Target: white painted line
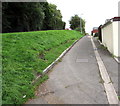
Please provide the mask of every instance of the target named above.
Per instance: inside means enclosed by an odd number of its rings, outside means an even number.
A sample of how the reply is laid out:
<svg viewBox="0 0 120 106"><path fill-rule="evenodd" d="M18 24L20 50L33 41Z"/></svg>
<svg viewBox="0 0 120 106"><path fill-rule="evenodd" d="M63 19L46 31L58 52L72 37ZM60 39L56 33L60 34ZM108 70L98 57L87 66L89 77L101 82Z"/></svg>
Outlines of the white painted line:
<svg viewBox="0 0 120 106"><path fill-rule="evenodd" d="M101 41L99 39L98 42L102 45L103 45Z"/></svg>
<svg viewBox="0 0 120 106"><path fill-rule="evenodd" d="M99 68L101 76L104 82L105 92L106 90L107 97L109 104L118 104L118 97L113 85L107 72L107 70L98 52L93 40L91 36L91 40L93 47L93 48L96 58Z"/></svg>
<svg viewBox="0 0 120 106"><path fill-rule="evenodd" d="M115 61L116 60L119 64L120 62L117 57L114 57Z"/></svg>

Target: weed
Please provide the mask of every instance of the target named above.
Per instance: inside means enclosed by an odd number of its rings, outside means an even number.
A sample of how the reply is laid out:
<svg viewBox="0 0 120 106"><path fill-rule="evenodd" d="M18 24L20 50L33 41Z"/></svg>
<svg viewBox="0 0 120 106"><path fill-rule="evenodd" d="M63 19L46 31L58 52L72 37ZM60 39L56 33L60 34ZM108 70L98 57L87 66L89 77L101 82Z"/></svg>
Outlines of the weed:
<svg viewBox="0 0 120 106"><path fill-rule="evenodd" d="M118 96L119 101L120 100L120 96Z"/></svg>
<svg viewBox="0 0 120 106"><path fill-rule="evenodd" d="M102 84L104 83L104 81L101 77L101 80L98 82Z"/></svg>
<svg viewBox="0 0 120 106"><path fill-rule="evenodd" d="M58 60L58 62L62 62L62 58Z"/></svg>
<svg viewBox="0 0 120 106"><path fill-rule="evenodd" d="M105 50L107 50L107 47L103 46L105 45L100 45L98 48Z"/></svg>
<svg viewBox="0 0 120 106"><path fill-rule="evenodd" d="M111 53L111 54L113 58L117 58L117 56L115 56L115 55Z"/></svg>
<svg viewBox="0 0 120 106"><path fill-rule="evenodd" d="M67 86L64 87L66 88L71 87L69 85Z"/></svg>

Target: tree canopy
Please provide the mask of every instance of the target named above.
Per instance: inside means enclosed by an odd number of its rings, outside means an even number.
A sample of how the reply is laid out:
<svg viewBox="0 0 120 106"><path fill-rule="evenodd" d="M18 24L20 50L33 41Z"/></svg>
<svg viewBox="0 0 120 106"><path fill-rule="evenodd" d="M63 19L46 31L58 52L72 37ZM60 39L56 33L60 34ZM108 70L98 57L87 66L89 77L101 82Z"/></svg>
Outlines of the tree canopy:
<svg viewBox="0 0 120 106"><path fill-rule="evenodd" d="M49 4L48 2L3 2L2 5L2 32L20 32L27 31L44 30L65 29L65 22L62 21L62 16L60 10L57 10L57 6L53 4Z"/></svg>
<svg viewBox="0 0 120 106"><path fill-rule="evenodd" d="M85 32L85 20L81 18L77 15L73 15L75 16L72 16L69 22L70 23L70 27L71 29L81 31L81 29L84 34Z"/></svg>

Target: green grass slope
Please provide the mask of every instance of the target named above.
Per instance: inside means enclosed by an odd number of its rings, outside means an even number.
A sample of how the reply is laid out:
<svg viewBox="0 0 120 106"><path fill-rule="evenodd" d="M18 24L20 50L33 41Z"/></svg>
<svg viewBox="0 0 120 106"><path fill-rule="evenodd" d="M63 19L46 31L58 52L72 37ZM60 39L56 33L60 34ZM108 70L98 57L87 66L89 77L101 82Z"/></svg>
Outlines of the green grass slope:
<svg viewBox="0 0 120 106"><path fill-rule="evenodd" d="M42 73L43 70L55 60L58 56L76 40L83 36L78 32L77 31L61 30L52 30L50 31L40 31L28 32L12 33L8 33L2 34L2 62L3 66L2 77L2 94L3 104L20 104L24 103L27 99L33 97L35 88L32 84L32 82L36 77L37 75ZM45 80L45 78L44 78L40 80Z"/></svg>

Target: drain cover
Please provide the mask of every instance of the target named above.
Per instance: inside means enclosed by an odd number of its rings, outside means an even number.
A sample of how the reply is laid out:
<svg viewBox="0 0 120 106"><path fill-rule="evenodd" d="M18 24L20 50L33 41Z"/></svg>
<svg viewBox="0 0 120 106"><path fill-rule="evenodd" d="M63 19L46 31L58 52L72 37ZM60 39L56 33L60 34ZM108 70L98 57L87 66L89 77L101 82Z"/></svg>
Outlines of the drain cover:
<svg viewBox="0 0 120 106"><path fill-rule="evenodd" d="M77 59L76 62L88 62L88 59Z"/></svg>

